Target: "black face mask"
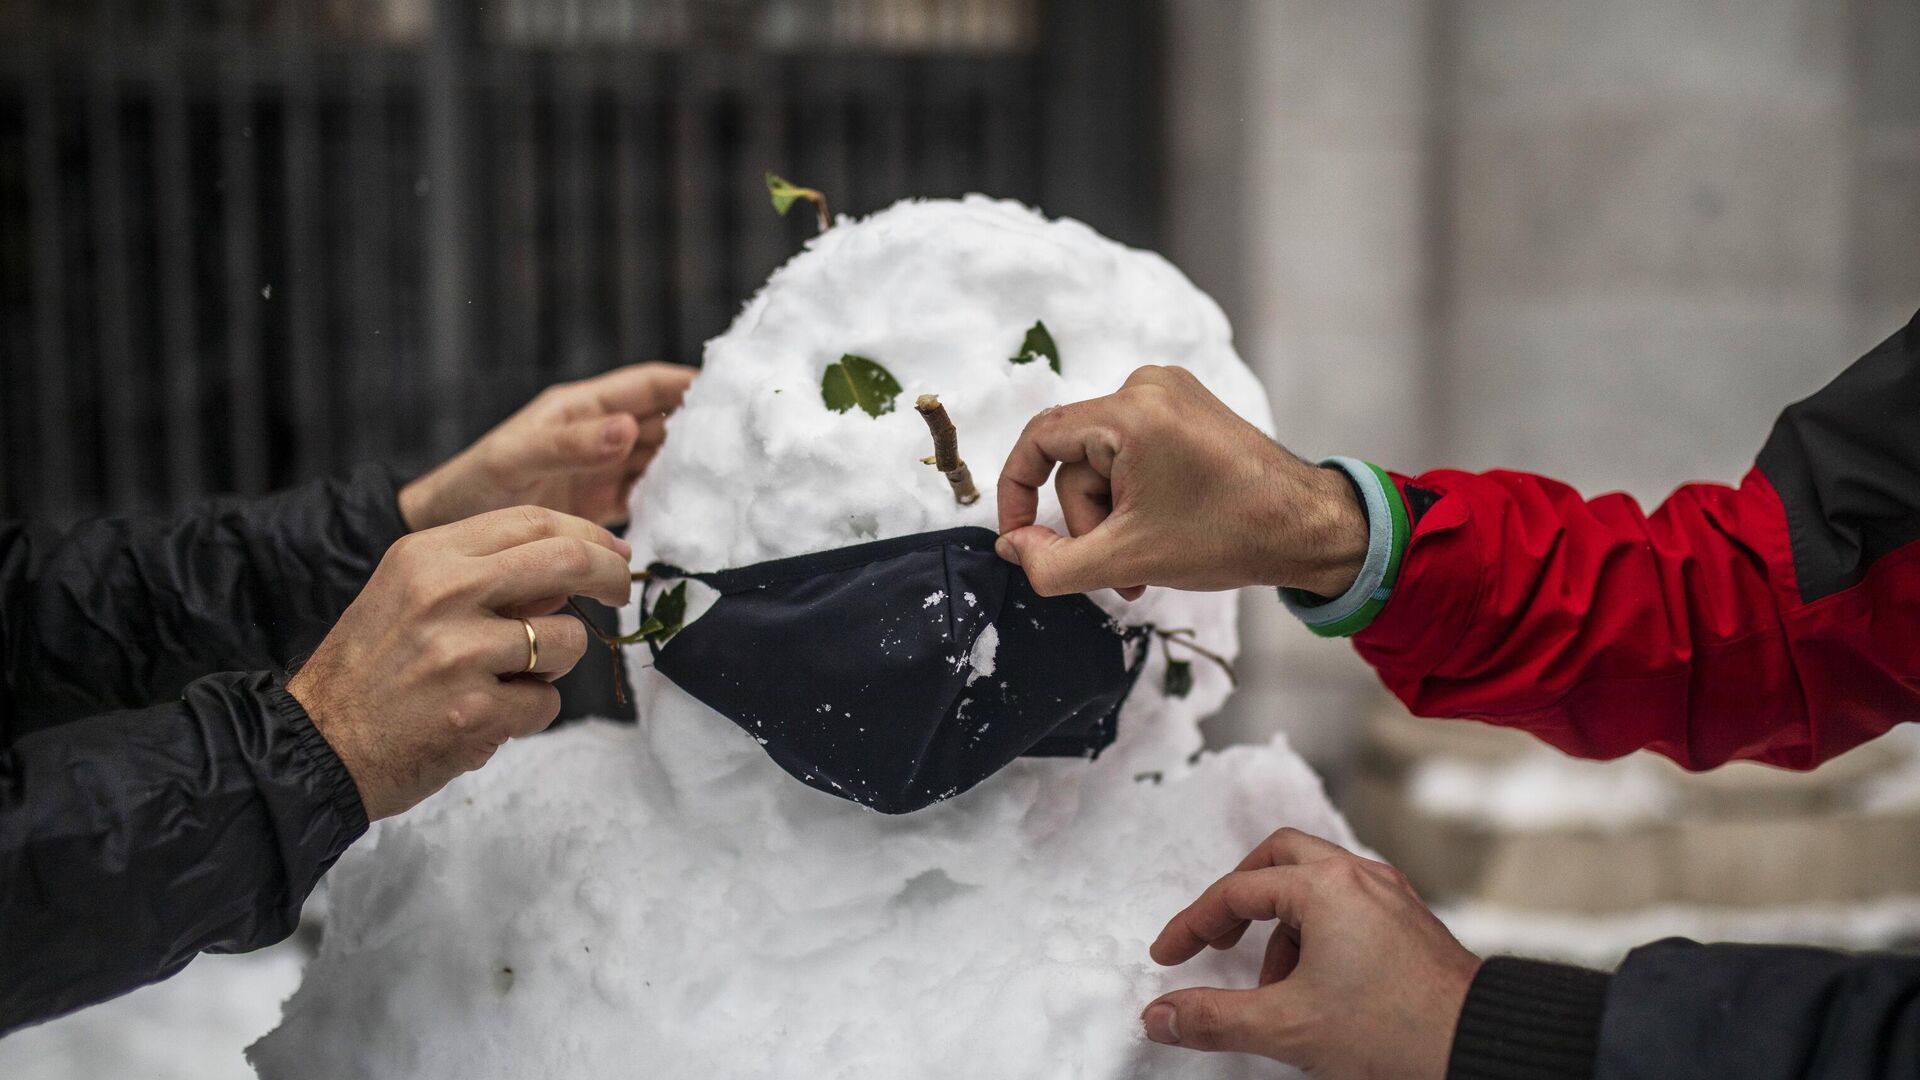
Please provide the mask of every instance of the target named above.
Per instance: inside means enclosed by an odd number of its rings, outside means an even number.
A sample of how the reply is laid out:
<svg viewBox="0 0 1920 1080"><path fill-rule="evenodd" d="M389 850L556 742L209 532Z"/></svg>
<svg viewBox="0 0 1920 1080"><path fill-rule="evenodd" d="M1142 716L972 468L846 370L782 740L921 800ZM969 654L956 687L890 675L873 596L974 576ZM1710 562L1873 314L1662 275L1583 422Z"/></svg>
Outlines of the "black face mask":
<svg viewBox="0 0 1920 1080"><path fill-rule="evenodd" d="M887 813L908 813L965 791L1020 756L1095 756L1116 737L1118 711L1144 663L1149 626L1122 627L1083 595L1040 598L1020 569L994 554L995 532L973 526L915 535L709 573L691 573L658 563L650 569L655 580L697 579L721 593L710 610L653 650L659 672L758 739L779 766L805 783ZM999 636L988 675L968 663L976 642L989 625Z"/></svg>

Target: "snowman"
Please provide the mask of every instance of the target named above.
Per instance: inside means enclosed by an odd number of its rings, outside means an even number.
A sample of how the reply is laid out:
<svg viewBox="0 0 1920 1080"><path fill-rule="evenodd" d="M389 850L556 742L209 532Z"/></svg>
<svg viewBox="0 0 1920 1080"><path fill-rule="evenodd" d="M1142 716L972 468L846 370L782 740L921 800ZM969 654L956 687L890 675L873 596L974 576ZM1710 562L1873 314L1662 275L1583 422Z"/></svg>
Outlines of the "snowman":
<svg viewBox="0 0 1920 1080"><path fill-rule="evenodd" d="M1314 775L1283 741L1204 752L1198 724L1231 693L1237 595L1151 589L1131 603L1110 592L1040 602L991 550L997 470L1028 418L1051 405L1109 394L1142 364L1180 363L1248 422L1272 429L1262 388L1234 352L1224 313L1166 260L1013 203L977 197L910 202L828 229L775 275L716 340L634 499L630 538L645 585L626 626L638 724L587 722L507 745L493 761L352 848L332 873L326 938L277 1029L249 1051L262 1077L585 1078L970 1078L1271 1077L1287 1072L1266 1060L1165 1049L1143 1038L1139 1009L1176 985L1252 986L1260 961L1257 941L1166 971L1146 951L1163 923L1276 827L1292 826L1350 846L1354 838ZM952 429L940 455L933 440L932 397ZM956 456L971 467L978 498L953 475ZM1063 528L1049 491L1039 521Z"/></svg>

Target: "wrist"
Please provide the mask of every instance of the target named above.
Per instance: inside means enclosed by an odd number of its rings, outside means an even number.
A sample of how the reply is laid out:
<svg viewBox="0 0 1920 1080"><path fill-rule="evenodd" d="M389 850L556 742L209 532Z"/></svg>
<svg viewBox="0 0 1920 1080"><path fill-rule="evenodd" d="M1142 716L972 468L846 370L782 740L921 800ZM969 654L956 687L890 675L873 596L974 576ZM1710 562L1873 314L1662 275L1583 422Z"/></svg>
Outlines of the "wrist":
<svg viewBox="0 0 1920 1080"><path fill-rule="evenodd" d="M1248 582L1326 596L1339 596L1351 586L1363 568L1368 551L1369 533L1367 513L1357 493L1339 469L1319 466L1298 459L1276 446L1283 459L1250 533L1257 546Z"/></svg>
<svg viewBox="0 0 1920 1080"><path fill-rule="evenodd" d="M1314 467L1306 480L1311 496L1304 504L1299 526L1304 536L1292 562L1268 584L1290 588L1325 597L1339 597L1353 586L1364 566L1369 548L1369 522L1367 512L1353 483L1337 467Z"/></svg>
<svg viewBox="0 0 1920 1080"><path fill-rule="evenodd" d="M356 745L333 721L332 711L322 703L322 696L315 684L315 678L305 668L286 682L285 691L305 713L309 722L338 760L352 782L368 822L387 815L378 806L378 800L368 781L365 762Z"/></svg>
<svg viewBox="0 0 1920 1080"><path fill-rule="evenodd" d="M1317 635L1329 637L1351 636L1369 625L1386 604L1398 580L1400 565L1411 540L1411 525L1405 501L1391 477L1381 468L1353 458L1333 457L1322 463L1326 468L1318 470L1346 488L1344 503L1326 494L1317 501L1325 510L1322 527L1334 530L1320 539L1314 549L1322 553L1319 574L1294 574L1293 581L1315 580L1319 585L1289 584L1279 590L1283 603ZM1351 572L1355 521L1351 516L1357 504L1365 550L1356 573Z"/></svg>

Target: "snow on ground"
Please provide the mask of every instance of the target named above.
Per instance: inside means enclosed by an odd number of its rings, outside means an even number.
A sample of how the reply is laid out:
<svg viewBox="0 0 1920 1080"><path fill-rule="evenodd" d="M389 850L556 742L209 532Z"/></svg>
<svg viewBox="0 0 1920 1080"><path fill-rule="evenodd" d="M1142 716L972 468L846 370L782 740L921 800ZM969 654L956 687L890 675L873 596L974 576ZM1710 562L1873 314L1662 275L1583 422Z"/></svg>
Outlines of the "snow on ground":
<svg viewBox="0 0 1920 1080"><path fill-rule="evenodd" d="M1892 897L1870 902L1802 905L1767 908L1736 908L1699 905L1663 905L1611 916L1581 916L1517 911L1480 903L1453 905L1436 912L1463 943L1480 955L1511 954L1561 961L1610 970L1634 947L1676 935L1704 942L1725 941L1791 943L1854 950L1910 948L1920 939L1920 897Z"/></svg>
<svg viewBox="0 0 1920 1080"><path fill-rule="evenodd" d="M638 729L595 723L507 746L492 763L350 851L334 872L329 933L281 1027L253 1050L263 1076L764 1078L1276 1076L1285 1070L1244 1057L1170 1052L1143 1039L1137 1013L1162 989L1199 982L1249 984L1258 969L1258 943L1166 973L1145 952L1162 923L1274 828L1288 824L1351 843L1317 778L1282 741L1199 756L1198 722L1226 699L1226 675L1202 661L1186 698L1162 693L1165 652L1158 646L1122 712L1118 741L1097 760L1023 760L969 792L916 814L892 818L806 787L779 770L751 737L653 672L636 649ZM1249 421L1271 428L1264 392L1234 353L1223 313L1163 258L1105 241L1083 225L981 198L901 204L860 222L843 221L780 270L717 340L636 497L635 558L707 571L876 539L995 520L994 479L1019 429L1044 407L1111 392L1139 365L1181 362ZM1153 590L1132 605L1107 592L1094 599L1123 621L1193 629L1204 648L1233 656L1237 596ZM904 388L893 413L831 412L821 401L822 372L849 352L881 362ZM911 402L928 392L945 402L985 497L964 509L924 458L931 441ZM1037 319L1057 342L1062 366L1011 362ZM1061 521L1049 490L1042 520ZM999 646L978 644L980 667ZM705 609L690 591L689 620Z"/></svg>
<svg viewBox="0 0 1920 1080"><path fill-rule="evenodd" d="M1507 830L1538 830L1576 826L1606 830L1625 829L1669 819L1678 810L1682 797L1664 769L1644 756L1604 762L1577 759L1544 748L1512 760L1489 762L1460 758L1435 758L1415 763L1407 779L1407 793L1413 807L1425 816L1475 821Z"/></svg>
<svg viewBox="0 0 1920 1080"><path fill-rule="evenodd" d="M295 991L309 950L303 941L294 939L248 955L202 955L172 980L132 992L110 1002L0 1039L0 1076L10 1080L250 1080L255 1074L243 1056L244 1047L277 1024L281 1003Z"/></svg>

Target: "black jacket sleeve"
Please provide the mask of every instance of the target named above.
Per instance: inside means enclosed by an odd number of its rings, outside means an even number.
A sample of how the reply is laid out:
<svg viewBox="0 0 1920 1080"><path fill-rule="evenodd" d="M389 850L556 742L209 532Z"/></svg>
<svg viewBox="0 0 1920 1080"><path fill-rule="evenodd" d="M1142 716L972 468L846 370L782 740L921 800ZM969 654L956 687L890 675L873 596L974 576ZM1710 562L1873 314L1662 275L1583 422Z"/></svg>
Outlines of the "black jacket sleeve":
<svg viewBox="0 0 1920 1080"><path fill-rule="evenodd" d="M391 478L369 471L346 483L317 484L257 502L215 501L160 523L100 521L60 534L23 525L0 525L0 870L0 1034L167 977L202 951L246 951L286 937L316 881L368 824L353 780L274 670L317 643L402 531Z"/></svg>
<svg viewBox="0 0 1920 1080"><path fill-rule="evenodd" d="M368 827L363 807L350 775L275 675L216 674L191 683L178 703L85 718L28 735L0 753L0 1035L173 975L201 951L246 952L291 934L306 896L342 851Z"/></svg>
<svg viewBox="0 0 1920 1080"><path fill-rule="evenodd" d="M1673 938L1634 950L1615 975L1501 956L1487 961L1469 994L1457 1027L1448 1076L1452 1080L1666 1080L1675 1076L1705 1080L1884 1080L1920 1076L1920 956L1842 953L1805 947L1697 943Z"/></svg>
<svg viewBox="0 0 1920 1080"><path fill-rule="evenodd" d="M0 745L33 731L107 709L141 707L176 698L189 681L212 672L277 668L311 650L368 579L387 547L405 533L391 473L369 466L347 481L323 481L257 500L211 499L169 519L98 519L63 532L23 523L0 523L0 674L6 693L0 700Z"/></svg>

